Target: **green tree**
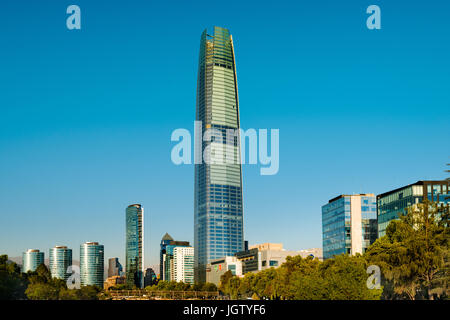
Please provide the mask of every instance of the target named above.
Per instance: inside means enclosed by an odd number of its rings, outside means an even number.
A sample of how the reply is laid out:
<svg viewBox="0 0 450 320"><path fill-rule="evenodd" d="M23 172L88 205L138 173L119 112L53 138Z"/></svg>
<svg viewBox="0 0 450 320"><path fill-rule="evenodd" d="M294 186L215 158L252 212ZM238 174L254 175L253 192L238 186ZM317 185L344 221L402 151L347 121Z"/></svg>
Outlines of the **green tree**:
<svg viewBox="0 0 450 320"><path fill-rule="evenodd" d="M440 273L445 267L447 252L449 243L448 206L441 206L433 202L426 201L408 208L406 215L402 215L399 220L394 220L390 222L386 230L386 235L375 242L366 252L366 256L370 263L380 267L387 282L391 282L394 293L393 298L399 298L406 297L413 300L417 298L433 299L435 295L443 294L446 290L438 290L437 286L447 287L445 281L448 277L448 272Z"/></svg>
<svg viewBox="0 0 450 320"><path fill-rule="evenodd" d="M369 265L365 258L359 254L352 256L343 254L336 256L332 259L328 259L320 265L320 276L323 280L322 285L325 285L325 298L329 300L379 300L382 293L382 289L369 289L367 286L368 275L366 271Z"/></svg>
<svg viewBox="0 0 450 320"><path fill-rule="evenodd" d="M28 285L28 281L25 276L21 274L19 266L15 263L11 261L8 261L8 255L0 255L0 300L26 299L25 291Z"/></svg>
<svg viewBox="0 0 450 320"><path fill-rule="evenodd" d="M213 283L207 283L209 282L205 283L204 283L202 287L202 291L213 292L217 291L218 290L217 286Z"/></svg>

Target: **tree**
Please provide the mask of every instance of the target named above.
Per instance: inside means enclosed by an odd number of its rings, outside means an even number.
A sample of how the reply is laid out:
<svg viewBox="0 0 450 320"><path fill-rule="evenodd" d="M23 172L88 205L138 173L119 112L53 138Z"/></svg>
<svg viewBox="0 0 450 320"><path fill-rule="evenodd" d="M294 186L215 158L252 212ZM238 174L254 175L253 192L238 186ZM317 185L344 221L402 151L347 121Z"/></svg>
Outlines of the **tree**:
<svg viewBox="0 0 450 320"><path fill-rule="evenodd" d="M227 270L220 278L219 286L219 290L225 293L225 291L228 285L229 281L233 276L231 270Z"/></svg>
<svg viewBox="0 0 450 320"><path fill-rule="evenodd" d="M204 284L202 287L202 291L213 292L218 290L217 286L213 283L207 283L209 282L205 283Z"/></svg>
<svg viewBox="0 0 450 320"><path fill-rule="evenodd" d="M319 267L321 283L327 289L321 291L325 293L324 298L328 300L379 300L383 289L369 289L367 286L368 275L366 271L369 265L364 257L359 254L352 256L345 254L334 256L334 259L329 259L323 262Z"/></svg>
<svg viewBox="0 0 450 320"><path fill-rule="evenodd" d="M11 261L8 261L8 255L0 255L0 300L26 299L25 291L27 287L28 283L27 279L21 274L19 266L15 263Z"/></svg>
<svg viewBox="0 0 450 320"><path fill-rule="evenodd" d="M386 230L386 235L378 240L367 249L366 256L371 263L379 266L387 282L392 282L394 298L405 296L413 300L417 298L433 299L441 290L435 290L437 285L446 287L438 279L445 279L446 275L439 272L444 268L449 243L448 206L441 206L433 202L425 201L407 209L406 215L402 215L399 220L394 220L390 222Z"/></svg>

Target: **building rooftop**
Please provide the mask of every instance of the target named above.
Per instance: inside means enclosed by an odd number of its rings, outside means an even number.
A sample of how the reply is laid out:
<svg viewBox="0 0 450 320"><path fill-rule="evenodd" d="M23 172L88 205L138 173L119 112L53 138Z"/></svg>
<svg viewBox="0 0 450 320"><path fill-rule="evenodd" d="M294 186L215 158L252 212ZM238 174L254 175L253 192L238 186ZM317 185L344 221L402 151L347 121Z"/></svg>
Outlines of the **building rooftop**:
<svg viewBox="0 0 450 320"><path fill-rule="evenodd" d="M397 188L378 195L377 194L377 198L383 197L401 190L415 185L434 184L448 183L448 180L421 180L414 183Z"/></svg>
<svg viewBox="0 0 450 320"><path fill-rule="evenodd" d="M344 197L355 196L370 196L374 197L376 195L372 193L362 193L360 194L351 194L353 195L347 194L343 194L333 198L329 200L329 203L333 202L339 199Z"/></svg>
<svg viewBox="0 0 450 320"><path fill-rule="evenodd" d="M167 233L166 232L164 236L163 236L162 240L166 240L173 241L174 239Z"/></svg>

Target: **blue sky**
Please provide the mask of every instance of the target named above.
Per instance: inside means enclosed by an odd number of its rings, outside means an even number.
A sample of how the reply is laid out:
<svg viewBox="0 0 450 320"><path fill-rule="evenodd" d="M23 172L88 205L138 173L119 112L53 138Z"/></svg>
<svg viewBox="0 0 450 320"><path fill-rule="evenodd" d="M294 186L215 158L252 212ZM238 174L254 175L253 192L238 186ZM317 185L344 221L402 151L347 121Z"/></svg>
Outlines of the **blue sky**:
<svg viewBox="0 0 450 320"><path fill-rule="evenodd" d="M118 256L124 263L125 207L132 203L141 203L145 209L145 247L146 265L158 263L160 238L168 231L177 240L193 241L193 166L175 166L170 159L172 130L179 128L193 129L200 32L215 25L230 28L235 44L242 128L278 128L280 132L280 170L276 176L260 176L258 166L244 166L244 234L249 243L282 242L287 249L296 250L321 246L321 206L338 194L363 192L380 193L422 179L440 179L445 177L445 164L449 162L450 68L450 29L448 22L450 3L442 1L271 1L125 1L39 1L7 0L0 5L0 252L18 257L26 248L40 248L48 257L48 249L57 244L65 244L74 249L74 259L79 260L79 245L86 241L98 241L105 245L105 258ZM71 31L66 28L66 7L75 3L81 7L82 30ZM366 29L366 9L371 3L381 6L382 30Z"/></svg>

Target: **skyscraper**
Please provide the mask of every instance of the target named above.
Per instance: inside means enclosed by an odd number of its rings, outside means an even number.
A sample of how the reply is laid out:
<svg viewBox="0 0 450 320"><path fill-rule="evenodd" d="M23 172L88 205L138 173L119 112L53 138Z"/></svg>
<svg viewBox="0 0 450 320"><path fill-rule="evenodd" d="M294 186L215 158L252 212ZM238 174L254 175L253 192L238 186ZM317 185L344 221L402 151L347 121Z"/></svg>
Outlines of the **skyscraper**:
<svg viewBox="0 0 450 320"><path fill-rule="evenodd" d="M194 284L194 248L189 246L190 247L183 247L179 246L174 248L173 253L174 260L173 267L173 276L172 280L179 282L180 281L187 283Z"/></svg>
<svg viewBox="0 0 450 320"><path fill-rule="evenodd" d="M126 212L126 281L128 285L135 286L142 288L144 284L143 253L143 207L139 204L132 204L127 207Z"/></svg>
<svg viewBox="0 0 450 320"><path fill-rule="evenodd" d="M374 194L359 194L355 195L341 195L330 200L326 205L322 206L323 255L324 260L332 257L344 253L353 255L357 253L364 253L367 248L377 239L377 225L376 200Z"/></svg>
<svg viewBox="0 0 450 320"><path fill-rule="evenodd" d="M163 259L165 253L166 255L166 249L167 245L169 245L171 241L175 241L174 240L167 232L163 237L160 244L160 279L163 280L164 270L164 264Z"/></svg>
<svg viewBox="0 0 450 320"><path fill-rule="evenodd" d="M25 273L29 271L35 271L39 265L43 264L44 262L44 252L41 252L37 249L28 249L27 251L23 253L22 260L22 272Z"/></svg>
<svg viewBox="0 0 450 320"><path fill-rule="evenodd" d="M161 276L160 274L160 278L161 280L172 281L177 281L175 277L174 271L175 257L175 249L181 247L190 247L190 246L189 242L185 241L170 241L170 243L166 245L165 250L165 254L164 252L162 261L163 268L163 272Z"/></svg>
<svg viewBox="0 0 450 320"><path fill-rule="evenodd" d="M117 258L110 258L108 261L108 277L117 276L122 276L123 271L122 266L119 261L119 258L115 257Z"/></svg>
<svg viewBox="0 0 450 320"><path fill-rule="evenodd" d="M81 284L82 286L93 285L103 288L104 278L104 246L99 244L98 242L86 242L80 246L80 272Z"/></svg>
<svg viewBox="0 0 450 320"><path fill-rule="evenodd" d="M206 265L211 260L225 256L229 256L244 249L243 226L242 178L240 155L239 112L238 94L234 51L232 38L228 30L220 27L214 27L214 35L209 35L206 29L201 35L197 87L196 120L201 126L196 128L195 165L194 228L195 268L195 280L201 282L206 282ZM220 151L216 154L214 150L225 150L228 158L233 158L234 164L220 158ZM219 160L219 163L209 162L203 162L204 158ZM228 132L234 132L234 136L229 136ZM202 138L206 137L206 141L200 142ZM202 155L204 149L206 154Z"/></svg>
<svg viewBox="0 0 450 320"><path fill-rule="evenodd" d="M56 278L66 280L68 279L70 275L67 271L68 267L72 265L72 249L68 249L67 246L55 246L49 250L49 270L53 278Z"/></svg>

